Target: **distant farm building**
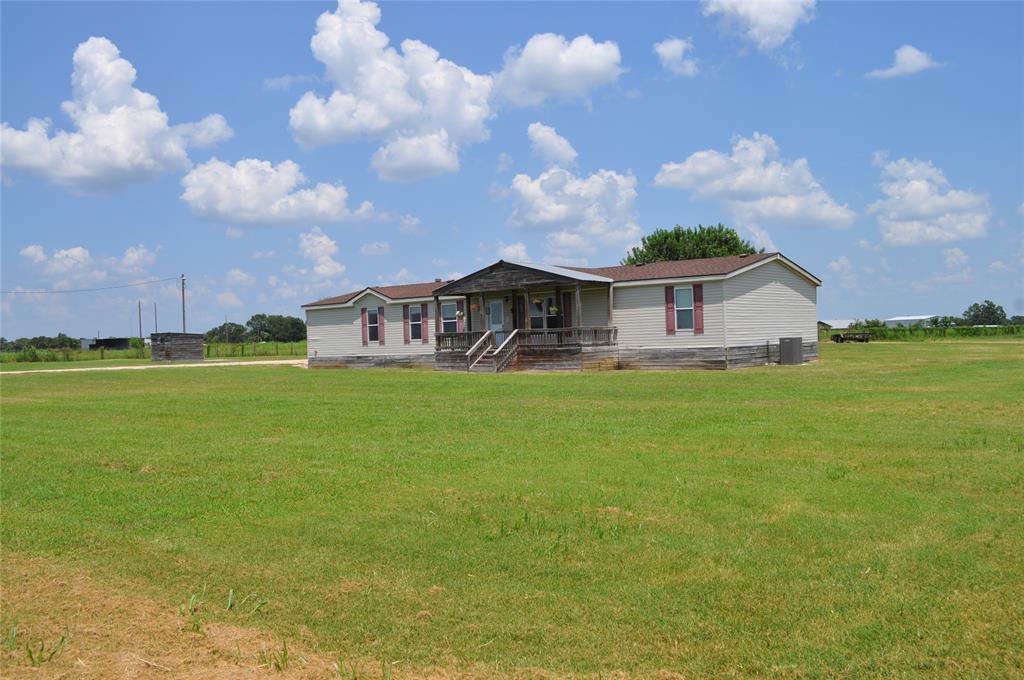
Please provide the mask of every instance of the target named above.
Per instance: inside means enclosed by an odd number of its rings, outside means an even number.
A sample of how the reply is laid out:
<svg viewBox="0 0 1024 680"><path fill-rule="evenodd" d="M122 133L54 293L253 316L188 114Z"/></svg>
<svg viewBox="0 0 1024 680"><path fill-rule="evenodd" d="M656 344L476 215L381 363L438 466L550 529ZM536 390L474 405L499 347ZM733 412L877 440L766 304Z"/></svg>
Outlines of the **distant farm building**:
<svg viewBox="0 0 1024 680"><path fill-rule="evenodd" d="M856 319L831 319L829 320L820 320L818 323L819 330L832 330L839 331L848 329L855 323Z"/></svg>
<svg viewBox="0 0 1024 680"><path fill-rule="evenodd" d="M100 349L109 350L118 350L131 349L131 338L96 338L89 341L88 350L96 350Z"/></svg>
<svg viewBox="0 0 1024 680"><path fill-rule="evenodd" d="M884 320L884 326L891 328L895 328L900 326L907 327L918 325L928 325L929 321L938 317L938 315L913 315L909 316L900 316L894 317Z"/></svg>

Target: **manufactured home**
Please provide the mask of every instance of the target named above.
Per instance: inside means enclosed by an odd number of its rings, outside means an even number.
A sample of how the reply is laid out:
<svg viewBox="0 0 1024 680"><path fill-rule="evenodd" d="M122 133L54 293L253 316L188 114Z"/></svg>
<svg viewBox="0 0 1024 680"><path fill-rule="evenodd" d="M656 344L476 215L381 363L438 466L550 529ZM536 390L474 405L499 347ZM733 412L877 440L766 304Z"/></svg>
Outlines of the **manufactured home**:
<svg viewBox="0 0 1024 680"><path fill-rule="evenodd" d="M515 370L662 369L689 368L727 369L780 362L783 350L805 362L818 359L816 292L822 281L778 252L749 255L592 268L560 266L502 260L457 280L367 288L305 304L310 367L420 366L445 370L497 372Z"/></svg>

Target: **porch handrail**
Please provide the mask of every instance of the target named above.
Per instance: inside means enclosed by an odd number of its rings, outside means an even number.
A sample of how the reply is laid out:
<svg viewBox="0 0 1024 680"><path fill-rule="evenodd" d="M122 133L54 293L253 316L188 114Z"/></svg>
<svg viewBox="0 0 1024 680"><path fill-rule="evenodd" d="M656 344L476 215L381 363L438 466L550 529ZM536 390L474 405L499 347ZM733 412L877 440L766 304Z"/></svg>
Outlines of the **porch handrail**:
<svg viewBox="0 0 1024 680"><path fill-rule="evenodd" d="M519 340L519 329L515 329L509 335L499 348L495 351L494 358L495 372L502 372L515 355L518 348Z"/></svg>
<svg viewBox="0 0 1024 680"><path fill-rule="evenodd" d="M524 329L520 344L524 346L587 346L616 344L617 338L617 327L603 327L591 326L589 327L572 327L545 329Z"/></svg>
<svg viewBox="0 0 1024 680"><path fill-rule="evenodd" d="M461 332L435 333L435 348L439 351L455 351L464 352L476 342L480 338L484 335L484 331L465 331Z"/></svg>
<svg viewBox="0 0 1024 680"><path fill-rule="evenodd" d="M467 361L467 370L473 366L479 355L481 355L493 346L493 331L487 330L483 335L465 354Z"/></svg>

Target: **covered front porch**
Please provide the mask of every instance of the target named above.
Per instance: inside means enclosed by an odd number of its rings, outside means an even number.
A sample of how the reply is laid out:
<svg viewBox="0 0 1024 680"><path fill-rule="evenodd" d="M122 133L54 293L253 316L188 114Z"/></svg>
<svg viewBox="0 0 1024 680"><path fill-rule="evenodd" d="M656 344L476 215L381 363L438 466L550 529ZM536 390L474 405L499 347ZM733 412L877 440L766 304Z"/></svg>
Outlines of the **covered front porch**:
<svg viewBox="0 0 1024 680"><path fill-rule="evenodd" d="M435 290L435 306L438 325L435 341L435 363L438 369L492 372L519 369L582 369L585 354L588 358L606 355L617 346L617 330L612 323L611 279L559 267L501 261L493 265ZM461 300L451 301L452 296L462 296Z"/></svg>

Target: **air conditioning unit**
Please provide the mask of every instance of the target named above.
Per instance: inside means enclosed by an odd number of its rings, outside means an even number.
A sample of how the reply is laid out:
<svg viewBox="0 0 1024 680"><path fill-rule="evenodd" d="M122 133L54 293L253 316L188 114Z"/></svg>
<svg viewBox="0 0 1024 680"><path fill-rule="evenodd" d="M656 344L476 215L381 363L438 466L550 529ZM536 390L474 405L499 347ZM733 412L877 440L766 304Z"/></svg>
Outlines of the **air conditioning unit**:
<svg viewBox="0 0 1024 680"><path fill-rule="evenodd" d="M802 342L802 337L791 337L787 338L780 338L780 363L784 365L799 365L803 363Z"/></svg>

